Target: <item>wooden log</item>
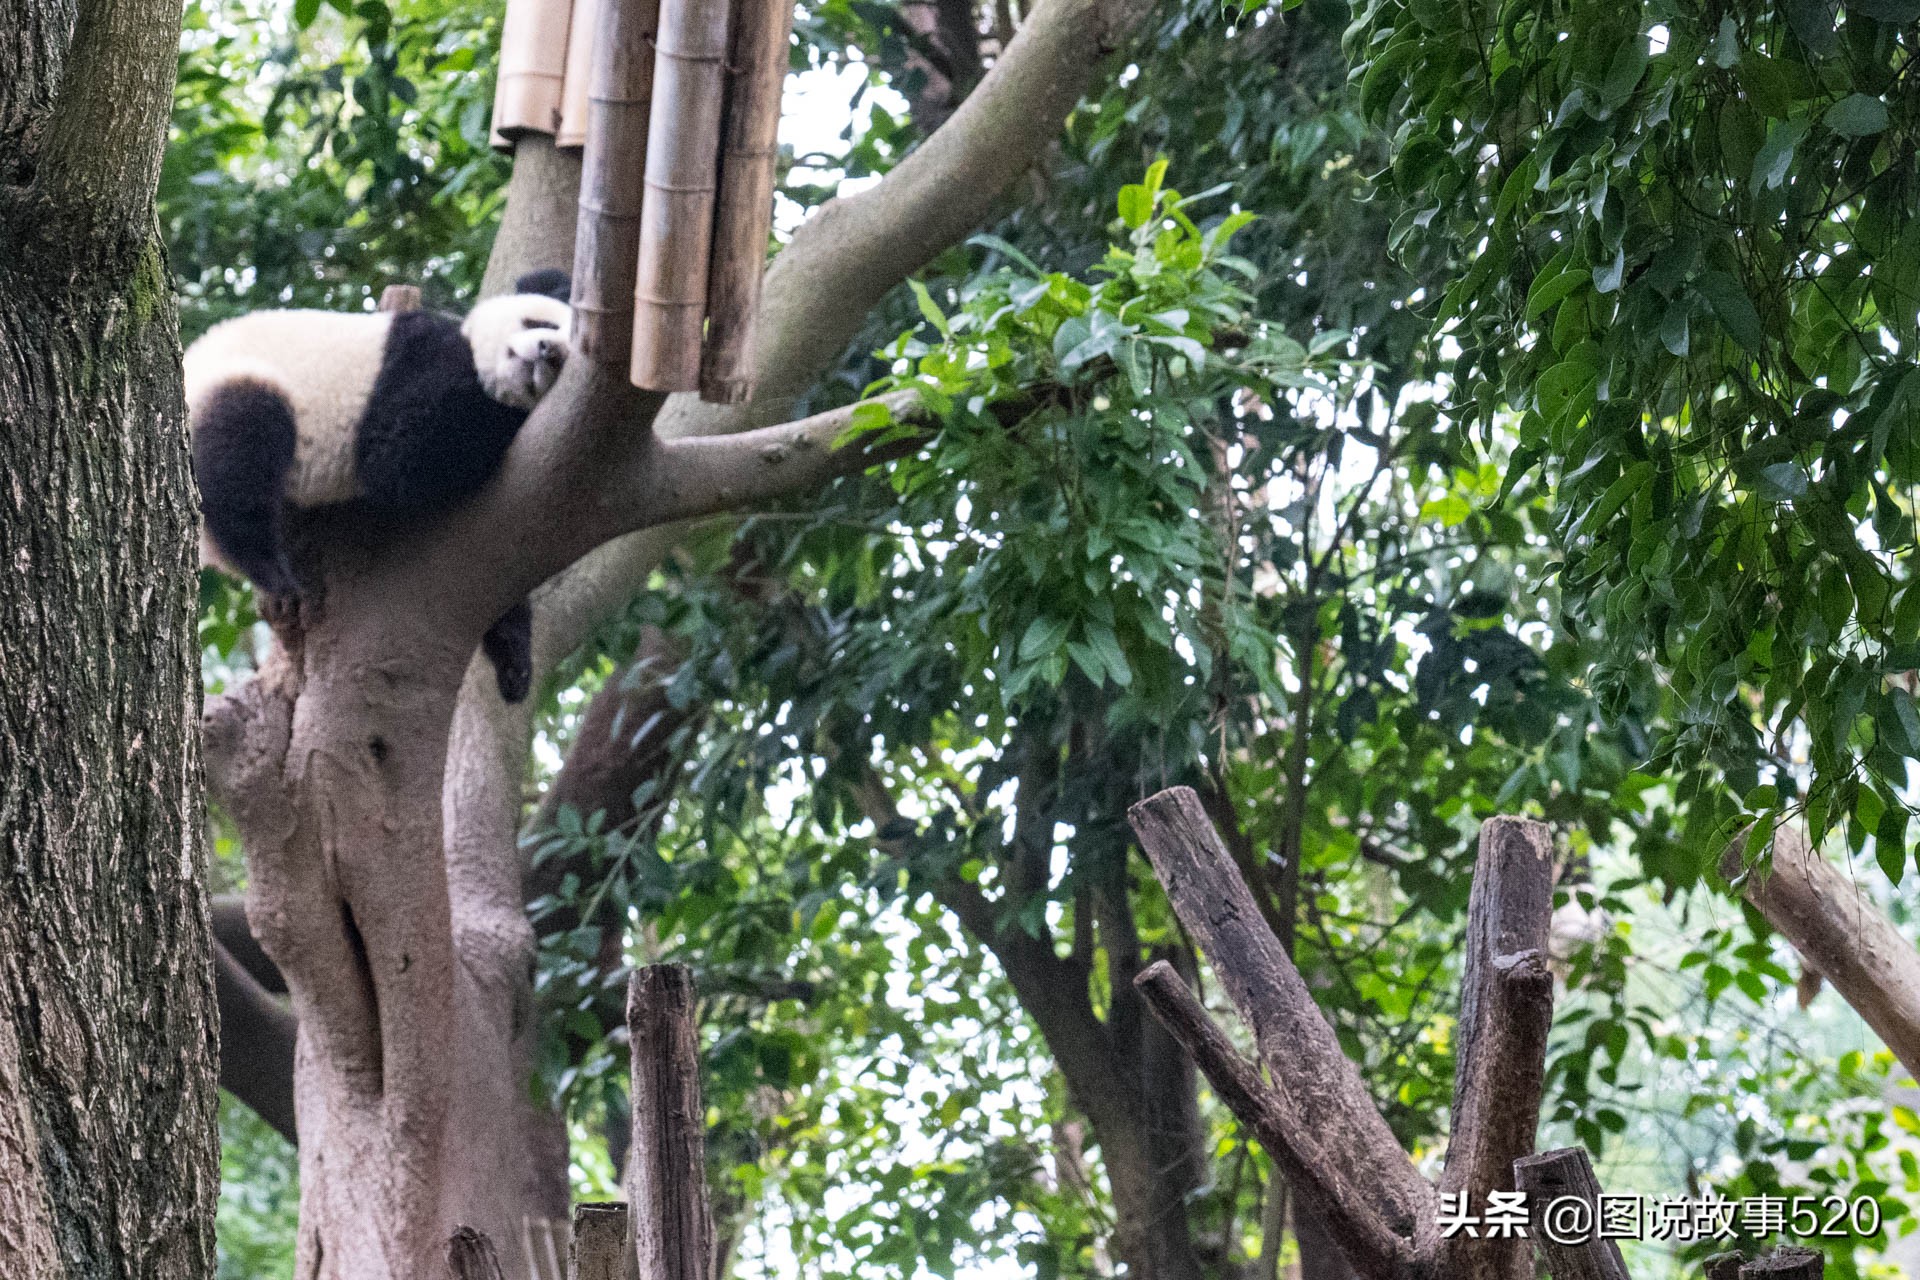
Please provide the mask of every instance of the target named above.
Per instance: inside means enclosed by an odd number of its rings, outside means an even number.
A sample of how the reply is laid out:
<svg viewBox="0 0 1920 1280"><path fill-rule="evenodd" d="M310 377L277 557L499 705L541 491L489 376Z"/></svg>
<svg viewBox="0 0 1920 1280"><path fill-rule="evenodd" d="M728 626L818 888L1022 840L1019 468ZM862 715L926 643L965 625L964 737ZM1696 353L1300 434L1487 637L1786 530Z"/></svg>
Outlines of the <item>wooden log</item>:
<svg viewBox="0 0 1920 1280"><path fill-rule="evenodd" d="M1189 787L1174 787L1133 805L1128 816L1181 922L1199 942L1236 1009L1252 1029L1263 1060L1281 1092L1295 1101L1305 1126L1333 1158L1342 1161L1345 1180L1366 1190L1390 1231L1413 1244L1416 1257L1429 1253L1435 1244L1437 1202L1433 1187L1418 1173L1379 1114L1354 1063L1347 1058L1299 974L1266 923L1198 797Z"/></svg>
<svg viewBox="0 0 1920 1280"><path fill-rule="evenodd" d="M633 1247L640 1274L646 1280L710 1280L713 1240L704 1154L704 1123L694 1011L695 991L690 971L681 965L654 965L636 970L630 979L627 1010L632 1078L632 1141L626 1170Z"/></svg>
<svg viewBox="0 0 1920 1280"><path fill-rule="evenodd" d="M1739 1280L1740 1270L1745 1261L1744 1256L1734 1250L1713 1255L1703 1260L1702 1265L1705 1280Z"/></svg>
<svg viewBox="0 0 1920 1280"><path fill-rule="evenodd" d="M635 304L635 332L630 373L636 387L661 391L697 390L711 248L728 34L728 0L661 0L652 118L650 122Z"/></svg>
<svg viewBox="0 0 1920 1280"><path fill-rule="evenodd" d="M721 156L713 248L707 291L707 323L700 378L702 399L717 403L741 403L752 397L754 336L771 226L778 129L794 11L793 0L737 0L729 56L724 148Z"/></svg>
<svg viewBox="0 0 1920 1280"><path fill-rule="evenodd" d="M571 0L507 0L502 30L499 72L493 115L493 144L504 149L526 133L554 134L558 127L566 66L571 7Z"/></svg>
<svg viewBox="0 0 1920 1280"><path fill-rule="evenodd" d="M1411 1242L1394 1232L1377 1212L1372 1187L1354 1184L1347 1171L1350 1160L1334 1158L1288 1096L1262 1081L1257 1068L1237 1052L1169 963L1158 960L1135 978L1135 987L1151 1011L1194 1060L1223 1104L1258 1137L1310 1217L1321 1223L1353 1271L1368 1280L1397 1280L1407 1269L1412 1255ZM1406 1158L1397 1145L1376 1155L1379 1162Z"/></svg>
<svg viewBox="0 0 1920 1280"><path fill-rule="evenodd" d="M633 296L640 233L643 189L641 178L646 166L660 0L605 0L597 6L597 48L591 79L573 274L573 353L603 365L624 366L630 359L633 342Z"/></svg>
<svg viewBox="0 0 1920 1280"><path fill-rule="evenodd" d="M1531 1219L1530 1233L1554 1280L1631 1280L1616 1242L1598 1235L1600 1187L1585 1149L1565 1148L1520 1158L1513 1167L1515 1187L1526 1195ZM1584 1200L1589 1206L1587 1220L1592 1227L1582 1239L1566 1243L1556 1242L1545 1229L1548 1211L1555 1201L1568 1197Z"/></svg>
<svg viewBox="0 0 1920 1280"><path fill-rule="evenodd" d="M587 133L596 42L599 32L599 17L602 0L573 0L567 47L556 145L563 148L579 148L584 145Z"/></svg>
<svg viewBox="0 0 1920 1280"><path fill-rule="evenodd" d="M1463 979L1451 1131L1441 1189L1482 1204L1490 1191L1513 1191L1513 1161L1534 1151L1547 1043L1553 1015L1553 978L1546 961L1553 898L1551 833L1543 824L1518 818L1494 817L1482 826L1469 906L1467 950ZM1533 1270L1524 1240L1473 1237L1462 1232L1441 1243L1442 1273L1463 1280L1530 1280Z"/></svg>
<svg viewBox="0 0 1920 1280"><path fill-rule="evenodd" d="M1783 1245L1769 1255L1744 1264L1739 1271L1740 1280L1821 1280L1824 1273L1824 1255L1814 1250L1798 1246Z"/></svg>
<svg viewBox="0 0 1920 1280"><path fill-rule="evenodd" d="M583 1203L575 1206L572 1235L568 1251L567 1280L632 1280L634 1269L628 1247L631 1229L629 1207L625 1202Z"/></svg>
<svg viewBox="0 0 1920 1280"><path fill-rule="evenodd" d="M447 1245L447 1270L453 1280L502 1280L502 1272L494 1246L485 1234L469 1226L461 1225L452 1234Z"/></svg>
<svg viewBox="0 0 1920 1280"><path fill-rule="evenodd" d="M1773 833L1771 864L1749 870L1742 865L1744 837L1733 842L1721 859L1721 872L1873 1028L1910 1074L1920 1076L1920 953L1842 868L1820 855L1798 831L1783 825Z"/></svg>
<svg viewBox="0 0 1920 1280"><path fill-rule="evenodd" d="M393 284L385 287L378 303L378 310L387 313L399 313L420 310L423 304L422 292L419 286L408 284Z"/></svg>

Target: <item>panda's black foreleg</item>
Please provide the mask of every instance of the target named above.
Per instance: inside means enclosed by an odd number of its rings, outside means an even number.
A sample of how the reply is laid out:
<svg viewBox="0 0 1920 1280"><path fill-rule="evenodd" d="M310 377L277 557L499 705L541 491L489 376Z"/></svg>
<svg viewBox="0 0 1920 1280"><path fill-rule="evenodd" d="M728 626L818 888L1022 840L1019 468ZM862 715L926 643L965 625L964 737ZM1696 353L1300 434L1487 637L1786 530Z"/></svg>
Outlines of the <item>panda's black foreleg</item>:
<svg viewBox="0 0 1920 1280"><path fill-rule="evenodd" d="M508 703L518 703L530 693L532 673L532 619L530 603L523 599L504 614L491 626L482 639L482 649L494 666L500 695Z"/></svg>
<svg viewBox="0 0 1920 1280"><path fill-rule="evenodd" d="M286 479L295 456L296 430L291 408L277 390L259 383L238 380L216 389L194 417L193 462L207 532L219 554L268 597L284 599L297 595L298 586L286 555L282 526Z"/></svg>

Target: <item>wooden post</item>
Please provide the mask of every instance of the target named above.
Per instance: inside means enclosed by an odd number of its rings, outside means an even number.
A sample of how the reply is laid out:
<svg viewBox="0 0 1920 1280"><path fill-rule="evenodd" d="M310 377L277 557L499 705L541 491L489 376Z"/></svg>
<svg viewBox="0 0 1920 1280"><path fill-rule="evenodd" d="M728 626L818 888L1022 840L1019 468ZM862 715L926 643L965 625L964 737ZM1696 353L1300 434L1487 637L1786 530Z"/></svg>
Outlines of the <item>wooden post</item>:
<svg viewBox="0 0 1920 1280"><path fill-rule="evenodd" d="M493 145L505 148L525 133L554 133L558 127L567 55L571 0L508 0L503 22L499 74L493 117Z"/></svg>
<svg viewBox="0 0 1920 1280"><path fill-rule="evenodd" d="M597 4L596 54L593 60L573 277L573 352L601 364L624 365L629 361L633 342L633 298L641 219L642 185L639 179L646 166L659 0L604 0Z"/></svg>
<svg viewBox="0 0 1920 1280"><path fill-rule="evenodd" d="M1131 806L1128 817L1177 915L1203 949L1230 1000L1254 1033L1261 1057L1277 1083L1299 1110L1301 1127L1340 1163L1351 1187L1364 1188L1371 1209L1411 1251L1423 1251L1434 1242L1436 1201L1434 1189L1412 1165L1373 1103L1356 1065L1347 1057L1305 983L1266 922L1195 791L1176 786Z"/></svg>
<svg viewBox="0 0 1920 1280"><path fill-rule="evenodd" d="M1740 1280L1821 1280L1824 1273L1824 1255L1814 1250L1798 1246L1783 1245L1770 1255L1744 1264L1739 1271Z"/></svg>
<svg viewBox="0 0 1920 1280"><path fill-rule="evenodd" d="M1515 1186L1526 1195L1531 1219L1530 1230L1539 1251L1555 1280L1630 1280L1620 1250L1613 1240L1598 1237L1600 1187L1585 1149L1565 1148L1516 1159L1513 1168ZM1579 1243L1557 1244L1544 1229L1547 1211L1552 1203L1567 1196L1587 1201L1590 1230Z"/></svg>
<svg viewBox="0 0 1920 1280"><path fill-rule="evenodd" d="M729 57L724 149L721 157L713 251L707 291L708 324L701 366L701 398L716 403L741 403L751 398L755 328L771 224L778 128L793 18L793 0L737 0Z"/></svg>
<svg viewBox="0 0 1920 1280"><path fill-rule="evenodd" d="M713 1241L704 1153L704 1123L694 1011L695 991L690 971L681 965L655 965L639 969L630 977L627 1012L632 1076L632 1143L628 1159L627 1185L634 1250L640 1274L646 1280L710 1280Z"/></svg>
<svg viewBox="0 0 1920 1280"><path fill-rule="evenodd" d="M1513 1162L1534 1150L1548 1037L1553 1015L1554 980L1546 962L1553 897L1551 833L1542 823L1501 816L1488 819L1481 829L1469 905L1465 963L1456 1036L1456 1074L1450 1136L1440 1190L1482 1203L1491 1191L1513 1191ZM1463 1280L1520 1280L1533 1274L1526 1242L1496 1237L1474 1238L1463 1232L1440 1242L1440 1273Z"/></svg>
<svg viewBox="0 0 1920 1280"><path fill-rule="evenodd" d="M728 29L728 0L661 0L653 114L650 125L635 302L635 334L630 371L635 386L663 391L695 390L699 384L702 333L711 247Z"/></svg>
<svg viewBox="0 0 1920 1280"><path fill-rule="evenodd" d="M564 148L578 148L584 145L587 133L595 48L602 0L574 0L568 38L556 146Z"/></svg>
<svg viewBox="0 0 1920 1280"><path fill-rule="evenodd" d="M462 1225L456 1228L448 1242L447 1251L447 1268L452 1280L502 1280L502 1272L493 1244L485 1234L469 1226Z"/></svg>
<svg viewBox="0 0 1920 1280"><path fill-rule="evenodd" d="M625 1202L585 1203L576 1205L568 1254L567 1280L633 1280L635 1270L628 1246L630 1234L629 1207Z"/></svg>

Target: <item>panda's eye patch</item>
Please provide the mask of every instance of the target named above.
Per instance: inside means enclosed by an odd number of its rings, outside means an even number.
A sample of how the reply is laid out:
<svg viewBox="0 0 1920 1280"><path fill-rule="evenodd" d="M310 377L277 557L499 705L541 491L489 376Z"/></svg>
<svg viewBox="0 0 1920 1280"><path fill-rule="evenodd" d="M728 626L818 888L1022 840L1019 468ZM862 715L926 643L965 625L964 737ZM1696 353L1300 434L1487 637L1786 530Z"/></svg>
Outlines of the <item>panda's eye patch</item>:
<svg viewBox="0 0 1920 1280"><path fill-rule="evenodd" d="M534 318L527 318L522 321L523 330L536 330L540 329L557 330L557 326L547 321Z"/></svg>

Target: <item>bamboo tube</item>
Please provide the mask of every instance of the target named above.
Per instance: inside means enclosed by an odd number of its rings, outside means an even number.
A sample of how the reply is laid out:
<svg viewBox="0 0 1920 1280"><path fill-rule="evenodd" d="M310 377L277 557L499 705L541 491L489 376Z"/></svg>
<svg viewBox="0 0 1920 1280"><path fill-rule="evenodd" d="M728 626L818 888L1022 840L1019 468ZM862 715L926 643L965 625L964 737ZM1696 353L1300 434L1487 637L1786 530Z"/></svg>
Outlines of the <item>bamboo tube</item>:
<svg viewBox="0 0 1920 1280"><path fill-rule="evenodd" d="M573 351L601 364L620 365L629 362L633 343L633 303L642 211L642 176L646 165L660 0L604 0L597 8L587 122L573 280Z"/></svg>
<svg viewBox="0 0 1920 1280"><path fill-rule="evenodd" d="M586 136L592 73L601 0L574 0L569 32L556 145L563 148L577 148L583 146Z"/></svg>
<svg viewBox="0 0 1920 1280"><path fill-rule="evenodd" d="M753 341L771 224L777 136L794 13L793 0L737 0L730 43L724 149L721 157L713 249L707 292L708 323L701 369L701 398L716 403L742 403L753 393Z"/></svg>
<svg viewBox="0 0 1920 1280"><path fill-rule="evenodd" d="M571 0L508 0L503 22L500 70L493 114L493 144L504 149L525 133L554 133L558 127L562 87L566 67Z"/></svg>
<svg viewBox="0 0 1920 1280"><path fill-rule="evenodd" d="M728 0L661 0L654 108L650 126L636 291L635 334L630 375L635 386L662 391L695 390L699 384L701 338L711 242L727 46Z"/></svg>

